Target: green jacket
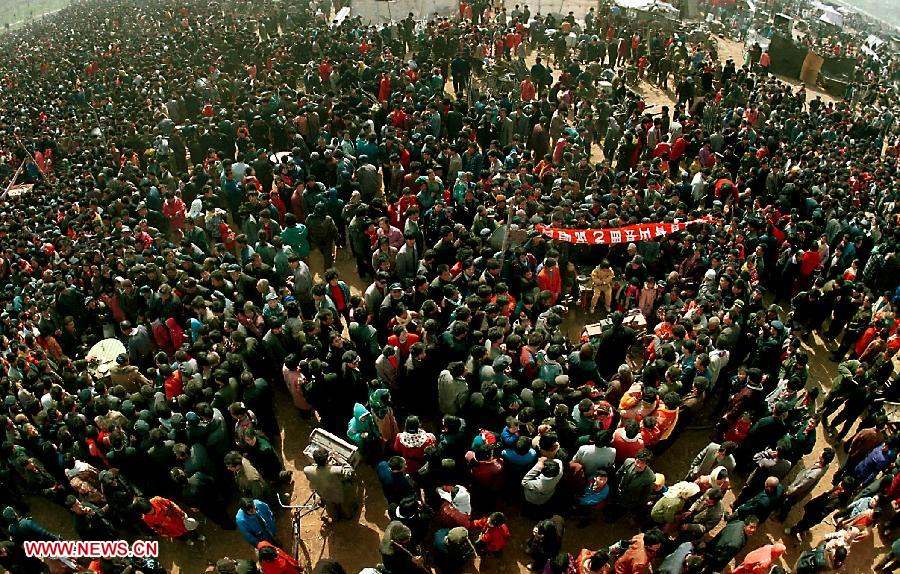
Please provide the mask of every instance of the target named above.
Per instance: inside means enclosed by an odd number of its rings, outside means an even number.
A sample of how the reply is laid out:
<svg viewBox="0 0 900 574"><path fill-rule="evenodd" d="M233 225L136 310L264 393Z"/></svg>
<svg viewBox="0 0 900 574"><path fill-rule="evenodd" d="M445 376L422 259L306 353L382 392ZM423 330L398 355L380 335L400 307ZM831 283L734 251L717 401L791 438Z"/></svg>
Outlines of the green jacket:
<svg viewBox="0 0 900 574"><path fill-rule="evenodd" d="M676 515L681 512L684 506L684 500L679 497L663 496L656 502L651 511L651 517L657 524L670 524L675 522Z"/></svg>
<svg viewBox="0 0 900 574"><path fill-rule="evenodd" d="M618 488L619 498L625 506L636 508L644 504L647 500L651 492L655 479L655 474L649 466L645 467L643 471L638 471L635 466L636 461L632 458L625 461L622 466L619 473L619 481Z"/></svg>
<svg viewBox="0 0 900 574"><path fill-rule="evenodd" d="M357 256L367 256L371 254L372 250L371 245L371 241L366 233L366 227L363 226L361 218L357 216L352 219L348 227L348 238L352 252Z"/></svg>
<svg viewBox="0 0 900 574"><path fill-rule="evenodd" d="M348 329L350 338L355 345L360 354L372 361L380 355L381 349L377 339L377 332L373 326L363 323L351 322Z"/></svg>
<svg viewBox="0 0 900 574"><path fill-rule="evenodd" d="M746 543L747 539L744 529L747 524L742 520L736 519L729 522L725 526L713 540L710 544L707 549L708 554L713 566L721 568L739 553Z"/></svg>
<svg viewBox="0 0 900 574"><path fill-rule="evenodd" d="M284 229L280 235L283 241L284 245L290 246L300 258L304 258L308 257L310 250L310 246L308 236L308 229L304 224L298 223L293 227Z"/></svg>

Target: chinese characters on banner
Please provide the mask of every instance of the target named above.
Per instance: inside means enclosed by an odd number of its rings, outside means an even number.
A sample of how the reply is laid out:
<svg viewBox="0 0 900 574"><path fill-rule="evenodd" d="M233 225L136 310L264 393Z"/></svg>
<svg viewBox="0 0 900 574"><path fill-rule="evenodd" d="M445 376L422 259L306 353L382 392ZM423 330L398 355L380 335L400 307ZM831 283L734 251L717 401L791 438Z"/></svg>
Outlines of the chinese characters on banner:
<svg viewBox="0 0 900 574"><path fill-rule="evenodd" d="M576 244L609 245L652 240L658 237L681 231L691 224L709 222L710 218L706 218L676 223L645 223L616 228L594 229L579 229L550 227L536 224L535 229L547 238Z"/></svg>

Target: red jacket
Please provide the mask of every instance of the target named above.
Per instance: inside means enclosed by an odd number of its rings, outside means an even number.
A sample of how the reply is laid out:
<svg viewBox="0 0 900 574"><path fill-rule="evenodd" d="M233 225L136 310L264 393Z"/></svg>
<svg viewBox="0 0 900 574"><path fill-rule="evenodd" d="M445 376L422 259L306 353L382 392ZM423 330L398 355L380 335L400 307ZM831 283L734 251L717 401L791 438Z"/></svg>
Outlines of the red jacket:
<svg viewBox="0 0 900 574"><path fill-rule="evenodd" d="M179 197L173 197L169 200L166 200L163 206L163 214L170 222L170 226L174 229L179 230L183 229L186 215L186 210L184 202Z"/></svg>
<svg viewBox="0 0 900 574"><path fill-rule="evenodd" d="M415 435L405 432L401 432L395 438L393 446L394 451L405 459L407 464L407 471L412 474L419 470L424 463L425 454L424 452L426 447L436 444L436 439L434 435L430 433L416 433Z"/></svg>
<svg viewBox="0 0 900 574"><path fill-rule="evenodd" d="M525 78L520 85L520 99L524 102L532 101L536 95L536 89L532 83L529 78Z"/></svg>
<svg viewBox="0 0 900 574"><path fill-rule="evenodd" d="M632 440L627 440L624 428L620 427L614 431L611 446L616 449L616 463L620 464L629 458L634 458L636 454L645 448L643 437L640 433Z"/></svg>
<svg viewBox="0 0 900 574"><path fill-rule="evenodd" d="M558 267L551 267L544 266L541 270L537 277L537 282L540 289L548 291L552 294L551 304L555 304L562 291L562 285L561 274Z"/></svg>
<svg viewBox="0 0 900 574"><path fill-rule="evenodd" d="M821 255L818 250L811 249L806 251L805 251L801 257L801 269L800 269L802 276L807 277L811 276L821 264Z"/></svg>
<svg viewBox="0 0 900 574"><path fill-rule="evenodd" d="M502 461L499 459L493 459L486 461L474 461L470 471L474 486L484 493L488 493L495 494L500 492L504 484L504 474Z"/></svg>
<svg viewBox="0 0 900 574"><path fill-rule="evenodd" d="M166 320L165 324L168 330L172 347L176 350L180 349L185 342L185 334L183 329L174 318L171 317Z"/></svg>
<svg viewBox="0 0 900 574"><path fill-rule="evenodd" d="M184 521L186 514L177 504L170 500L162 497L157 496L149 499L152 509L149 513L143 515L144 522L155 532L159 535L168 538L180 538L188 532L184 525Z"/></svg>
<svg viewBox="0 0 900 574"><path fill-rule="evenodd" d="M164 384L164 390L167 401L176 399L179 395L183 394L184 386L182 374L180 370L175 370L170 376L165 379Z"/></svg>
<svg viewBox="0 0 900 574"><path fill-rule="evenodd" d="M506 547L511 537L507 524L496 526L490 526L488 523L488 518L484 517L477 520L472 523L473 528L480 531L480 542L484 544L485 550L489 552L500 552Z"/></svg>
<svg viewBox="0 0 900 574"><path fill-rule="evenodd" d="M406 343L401 343L397 335L392 335L388 337L388 344L398 349L401 357L405 358L409 355L410 347L421 340L418 335L414 333L408 333Z"/></svg>
<svg viewBox="0 0 900 574"><path fill-rule="evenodd" d="M272 547L276 553L275 559L266 561L260 560L261 569L263 574L298 574L302 572L302 568L296 560L281 549L267 541L261 541L257 546L257 550L267 547Z"/></svg>

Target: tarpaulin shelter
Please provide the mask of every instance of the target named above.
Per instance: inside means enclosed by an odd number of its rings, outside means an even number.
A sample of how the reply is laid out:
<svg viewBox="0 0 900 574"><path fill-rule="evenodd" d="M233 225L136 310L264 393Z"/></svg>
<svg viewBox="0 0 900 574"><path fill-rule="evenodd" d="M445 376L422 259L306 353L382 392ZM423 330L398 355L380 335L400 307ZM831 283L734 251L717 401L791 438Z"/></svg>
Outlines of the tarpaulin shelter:
<svg viewBox="0 0 900 574"><path fill-rule="evenodd" d="M835 57L826 53L818 54L805 46L797 44L789 37L779 33L773 35L768 47L768 51L771 57L770 71L775 74L791 78L800 79L810 85L821 84L832 94L839 90L838 86L852 79L856 64L856 59L846 57Z"/></svg>
<svg viewBox="0 0 900 574"><path fill-rule="evenodd" d="M371 24L381 24L393 21L398 22L412 12L417 18L430 18L436 16L452 16L458 12L458 2L449 0L352 0L350 6L352 16L360 16L363 22Z"/></svg>
<svg viewBox="0 0 900 574"><path fill-rule="evenodd" d="M830 8L826 8L819 17L819 21L841 28L843 27L843 15L837 11Z"/></svg>
<svg viewBox="0 0 900 574"><path fill-rule="evenodd" d="M615 4L620 7L645 12L658 12L667 13L675 15L679 15L679 10L672 5L661 0L615 0Z"/></svg>
<svg viewBox="0 0 900 574"><path fill-rule="evenodd" d="M770 71L775 74L793 78L799 78L802 67L808 51L806 47L796 45L790 38L780 34L774 34L771 39L768 47L768 51L771 58Z"/></svg>

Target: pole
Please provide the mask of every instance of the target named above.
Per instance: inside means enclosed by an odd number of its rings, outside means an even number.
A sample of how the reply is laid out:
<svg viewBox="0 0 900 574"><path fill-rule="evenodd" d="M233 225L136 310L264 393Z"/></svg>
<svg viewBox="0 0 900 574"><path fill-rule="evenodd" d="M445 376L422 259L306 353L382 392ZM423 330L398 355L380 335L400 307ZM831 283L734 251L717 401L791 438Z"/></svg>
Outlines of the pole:
<svg viewBox="0 0 900 574"><path fill-rule="evenodd" d="M21 148L25 151L28 156L35 164L41 176L45 176L45 175L40 165L37 161L33 155L28 149L22 142L18 135L14 134L17 142ZM20 166L20 167L24 166L24 160Z"/></svg>
<svg viewBox="0 0 900 574"><path fill-rule="evenodd" d="M8 196L8 194L13 186L23 168L25 161L21 161L14 173L11 179L2 195L0 199L6 199Z"/></svg>
<svg viewBox="0 0 900 574"><path fill-rule="evenodd" d="M105 134L105 130L101 127L101 123L98 115L97 114L96 109L93 102L93 97L89 104L88 104L94 116L95 122L96 120L98 130L99 130L104 142L104 147L108 149L108 143Z"/></svg>
<svg viewBox="0 0 900 574"><path fill-rule="evenodd" d="M511 200L507 210L506 232L503 239L501 250L501 268L505 261L506 253L508 249L510 231L512 216L514 208Z"/></svg>
<svg viewBox="0 0 900 574"><path fill-rule="evenodd" d="M28 156L35 164L38 168L43 176L43 172L40 167L40 166L34 156L22 142L18 135L15 135L16 140L20 147L25 151Z"/></svg>

